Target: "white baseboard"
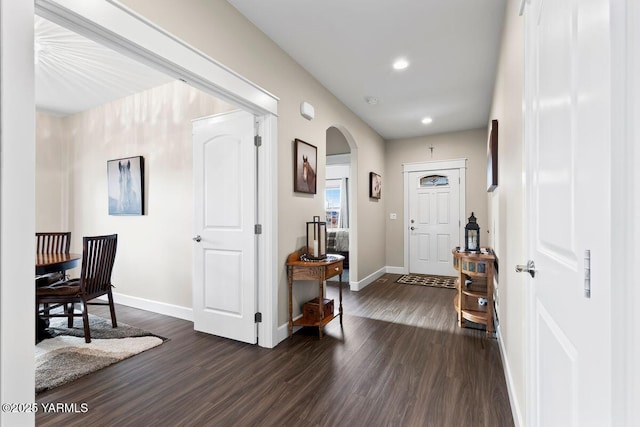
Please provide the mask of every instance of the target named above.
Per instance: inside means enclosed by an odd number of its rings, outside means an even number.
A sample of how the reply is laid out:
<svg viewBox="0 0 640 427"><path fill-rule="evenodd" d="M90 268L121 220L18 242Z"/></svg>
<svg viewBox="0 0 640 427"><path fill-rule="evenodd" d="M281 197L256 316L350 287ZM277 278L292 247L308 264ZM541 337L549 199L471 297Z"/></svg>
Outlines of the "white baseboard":
<svg viewBox="0 0 640 427"><path fill-rule="evenodd" d="M386 272L386 268L384 267L371 274L365 278L357 282L353 281L350 281L350 291L358 291L362 289L380 277Z"/></svg>
<svg viewBox="0 0 640 427"><path fill-rule="evenodd" d="M151 300L143 298L130 296L114 292L113 297L115 303L135 308L144 310L173 317L193 322L193 312L192 308L185 307ZM107 300L106 296L102 296L97 298L105 301Z"/></svg>
<svg viewBox="0 0 640 427"><path fill-rule="evenodd" d="M390 266L386 266L386 273L397 274L407 274L404 267Z"/></svg>
<svg viewBox="0 0 640 427"><path fill-rule="evenodd" d="M520 406L514 390L513 378L511 374L510 365L509 365L501 335L499 324L496 331L497 338L504 371L513 419L516 427L522 427L524 424L520 410Z"/></svg>
<svg viewBox="0 0 640 427"><path fill-rule="evenodd" d="M279 343L283 341L288 338L289 338L288 331L288 322L279 326L277 329L276 335L277 343ZM293 334L301 328L301 326L294 326L293 330ZM294 321L303 316L301 314L293 318Z"/></svg>

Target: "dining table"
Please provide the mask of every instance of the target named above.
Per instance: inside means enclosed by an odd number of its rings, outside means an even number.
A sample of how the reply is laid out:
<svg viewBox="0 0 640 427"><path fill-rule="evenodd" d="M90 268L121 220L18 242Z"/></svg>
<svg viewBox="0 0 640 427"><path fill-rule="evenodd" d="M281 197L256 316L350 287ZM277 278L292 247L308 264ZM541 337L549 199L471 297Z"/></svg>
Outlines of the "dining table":
<svg viewBox="0 0 640 427"><path fill-rule="evenodd" d="M74 268L78 266L82 257L82 254L72 253L44 253L44 254L35 254L35 271L36 277L50 273L61 272ZM45 338L51 337L46 330L49 325L48 319L42 318L39 314L39 308L36 304L36 342L38 342Z"/></svg>
<svg viewBox="0 0 640 427"><path fill-rule="evenodd" d="M45 253L43 254L36 254L35 259L35 272L36 276L57 272L64 271L77 267L82 256L81 254L71 253Z"/></svg>

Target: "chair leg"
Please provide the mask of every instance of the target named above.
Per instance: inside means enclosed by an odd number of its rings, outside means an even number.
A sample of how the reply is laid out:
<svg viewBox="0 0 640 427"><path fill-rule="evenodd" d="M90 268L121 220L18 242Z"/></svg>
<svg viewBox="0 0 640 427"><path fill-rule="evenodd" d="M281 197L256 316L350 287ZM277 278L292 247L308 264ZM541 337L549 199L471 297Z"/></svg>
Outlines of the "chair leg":
<svg viewBox="0 0 640 427"><path fill-rule="evenodd" d="M108 299L111 317L112 322L112 326L113 328L117 328L117 322L116 318L115 309L113 301L113 298L111 290L109 290L108 295Z"/></svg>
<svg viewBox="0 0 640 427"><path fill-rule="evenodd" d="M84 330L85 340L86 343L90 343L91 341L89 323L87 308L87 304L83 302L82 313Z"/></svg>
<svg viewBox="0 0 640 427"><path fill-rule="evenodd" d="M68 328L72 328L74 323L74 315L73 317L74 311L74 303L66 304L65 302L64 307L64 308L67 312L68 320Z"/></svg>

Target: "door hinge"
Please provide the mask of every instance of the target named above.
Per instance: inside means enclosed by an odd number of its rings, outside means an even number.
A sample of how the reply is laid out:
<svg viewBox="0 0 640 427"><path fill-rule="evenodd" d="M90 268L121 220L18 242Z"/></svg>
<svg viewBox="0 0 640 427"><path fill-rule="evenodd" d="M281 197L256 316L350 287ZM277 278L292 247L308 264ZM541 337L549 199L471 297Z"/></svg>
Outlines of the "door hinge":
<svg viewBox="0 0 640 427"><path fill-rule="evenodd" d="M256 147L260 147L262 144L262 137L258 135L254 136L254 143Z"/></svg>
<svg viewBox="0 0 640 427"><path fill-rule="evenodd" d="M590 250L585 250L584 257L584 294L585 298L591 298L591 255Z"/></svg>
<svg viewBox="0 0 640 427"><path fill-rule="evenodd" d="M261 323L262 321L262 313L260 312L256 312L254 316L255 323Z"/></svg>
<svg viewBox="0 0 640 427"><path fill-rule="evenodd" d="M260 224L255 224L254 229L254 234L262 234L262 225Z"/></svg>

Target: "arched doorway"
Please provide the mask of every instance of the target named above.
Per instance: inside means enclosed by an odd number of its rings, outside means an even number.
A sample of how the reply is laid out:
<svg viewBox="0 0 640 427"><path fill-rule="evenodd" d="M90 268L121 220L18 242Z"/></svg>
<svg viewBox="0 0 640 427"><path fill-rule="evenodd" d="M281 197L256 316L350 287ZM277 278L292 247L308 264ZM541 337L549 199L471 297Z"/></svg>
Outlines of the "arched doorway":
<svg viewBox="0 0 640 427"><path fill-rule="evenodd" d="M326 129L326 157L325 208L327 219L327 228L329 239L328 250L345 255L345 275L344 280L350 283L357 283L357 192L356 178L357 174L357 146L351 134L342 125L334 125Z"/></svg>

